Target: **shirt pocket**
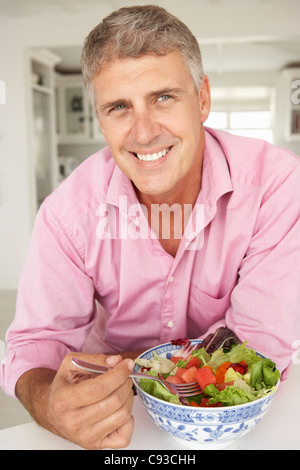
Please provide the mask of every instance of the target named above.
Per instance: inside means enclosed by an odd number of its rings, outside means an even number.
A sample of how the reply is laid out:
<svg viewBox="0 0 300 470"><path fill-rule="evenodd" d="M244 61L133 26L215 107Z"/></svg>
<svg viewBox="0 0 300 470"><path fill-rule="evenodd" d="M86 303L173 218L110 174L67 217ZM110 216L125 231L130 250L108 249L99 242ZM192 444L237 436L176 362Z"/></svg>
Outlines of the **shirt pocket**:
<svg viewBox="0 0 300 470"><path fill-rule="evenodd" d="M219 298L210 295L202 291L197 286L193 285L191 287L187 315L187 333L189 338L195 338L204 334L216 322L225 318L225 315L230 305L230 300L232 289L229 290L224 296Z"/></svg>

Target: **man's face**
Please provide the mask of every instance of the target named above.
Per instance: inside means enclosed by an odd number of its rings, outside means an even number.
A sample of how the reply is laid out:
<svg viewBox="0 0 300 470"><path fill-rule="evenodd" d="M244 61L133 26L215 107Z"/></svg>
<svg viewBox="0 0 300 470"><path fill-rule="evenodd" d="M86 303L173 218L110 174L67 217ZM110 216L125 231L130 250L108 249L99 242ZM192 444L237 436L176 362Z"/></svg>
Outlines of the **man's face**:
<svg viewBox="0 0 300 470"><path fill-rule="evenodd" d="M93 80L101 129L117 164L141 193L154 197L171 197L185 188L195 176L195 171L201 172L202 157L204 141L202 124L208 117L210 102L208 81L206 76L197 95L194 84L181 56L177 51L164 56L146 55L136 59L131 58L111 61Z"/></svg>

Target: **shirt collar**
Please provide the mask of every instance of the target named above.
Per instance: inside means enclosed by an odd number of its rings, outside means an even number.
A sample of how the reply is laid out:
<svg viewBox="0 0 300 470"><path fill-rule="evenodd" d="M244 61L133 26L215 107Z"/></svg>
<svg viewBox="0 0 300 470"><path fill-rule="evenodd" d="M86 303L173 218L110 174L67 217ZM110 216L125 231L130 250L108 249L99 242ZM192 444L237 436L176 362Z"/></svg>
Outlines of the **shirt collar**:
<svg viewBox="0 0 300 470"><path fill-rule="evenodd" d="M198 198L200 202L209 206L214 207L220 197L229 192L233 191L233 188L229 168L225 154L219 141L214 134L213 129L205 128L205 148L203 158L202 180L200 193Z"/></svg>
<svg viewBox="0 0 300 470"><path fill-rule="evenodd" d="M106 196L105 202L119 208L120 211L125 213L127 216L127 208L125 211L124 196L126 199L126 207L136 204L140 204L138 200L131 181L121 170L116 163L110 180Z"/></svg>
<svg viewBox="0 0 300 470"><path fill-rule="evenodd" d="M205 147L203 155L202 174L201 188L192 213L185 230L184 235L185 242L184 244L185 250L189 245L190 249L197 249L201 248L203 241L203 230L211 221L214 217L217 211L217 201L226 193L233 191L229 168L225 154L218 139L213 134L209 128L205 128ZM194 248L189 244L194 240Z"/></svg>
<svg viewBox="0 0 300 470"><path fill-rule="evenodd" d="M233 191L229 168L226 157L222 148L221 144L214 133L214 129L205 128L205 147L203 157L203 162L201 188L196 203L203 205L205 217L205 227L215 215L217 202L220 197L229 192ZM131 181L121 170L115 163L111 178L109 183L105 203L115 205L122 212L124 207L126 211L128 207L134 204L139 204L138 200ZM126 197L127 204L123 206L124 196Z"/></svg>

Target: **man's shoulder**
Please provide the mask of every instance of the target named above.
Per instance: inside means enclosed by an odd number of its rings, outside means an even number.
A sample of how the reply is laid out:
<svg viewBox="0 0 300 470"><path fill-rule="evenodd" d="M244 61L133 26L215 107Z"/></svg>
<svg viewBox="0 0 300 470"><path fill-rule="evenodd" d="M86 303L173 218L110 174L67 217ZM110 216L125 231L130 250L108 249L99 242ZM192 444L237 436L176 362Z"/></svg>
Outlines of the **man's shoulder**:
<svg viewBox="0 0 300 470"><path fill-rule="evenodd" d="M237 184L251 186L260 186L270 190L283 182L289 175L295 171L300 172L300 157L287 149L275 145L261 139L251 138L234 135L224 131L209 129L208 131L218 142L227 161L231 179L233 184Z"/></svg>
<svg viewBox="0 0 300 470"><path fill-rule="evenodd" d="M114 160L108 148L108 146L92 155L82 162L45 200L45 205L54 213L58 215L60 219L64 220L66 224L71 223L83 215L90 211L94 211L105 199L109 184L116 165Z"/></svg>

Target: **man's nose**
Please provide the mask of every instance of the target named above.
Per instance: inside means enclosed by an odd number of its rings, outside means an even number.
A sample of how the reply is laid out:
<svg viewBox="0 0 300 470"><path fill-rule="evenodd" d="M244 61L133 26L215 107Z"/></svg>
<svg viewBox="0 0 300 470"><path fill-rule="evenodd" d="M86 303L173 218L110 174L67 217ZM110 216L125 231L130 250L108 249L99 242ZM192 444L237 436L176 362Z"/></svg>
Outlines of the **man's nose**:
<svg viewBox="0 0 300 470"><path fill-rule="evenodd" d="M144 145L151 143L160 133L160 125L155 118L154 114L149 109L145 109L145 110L134 113L132 126L131 133L133 138L137 144Z"/></svg>

